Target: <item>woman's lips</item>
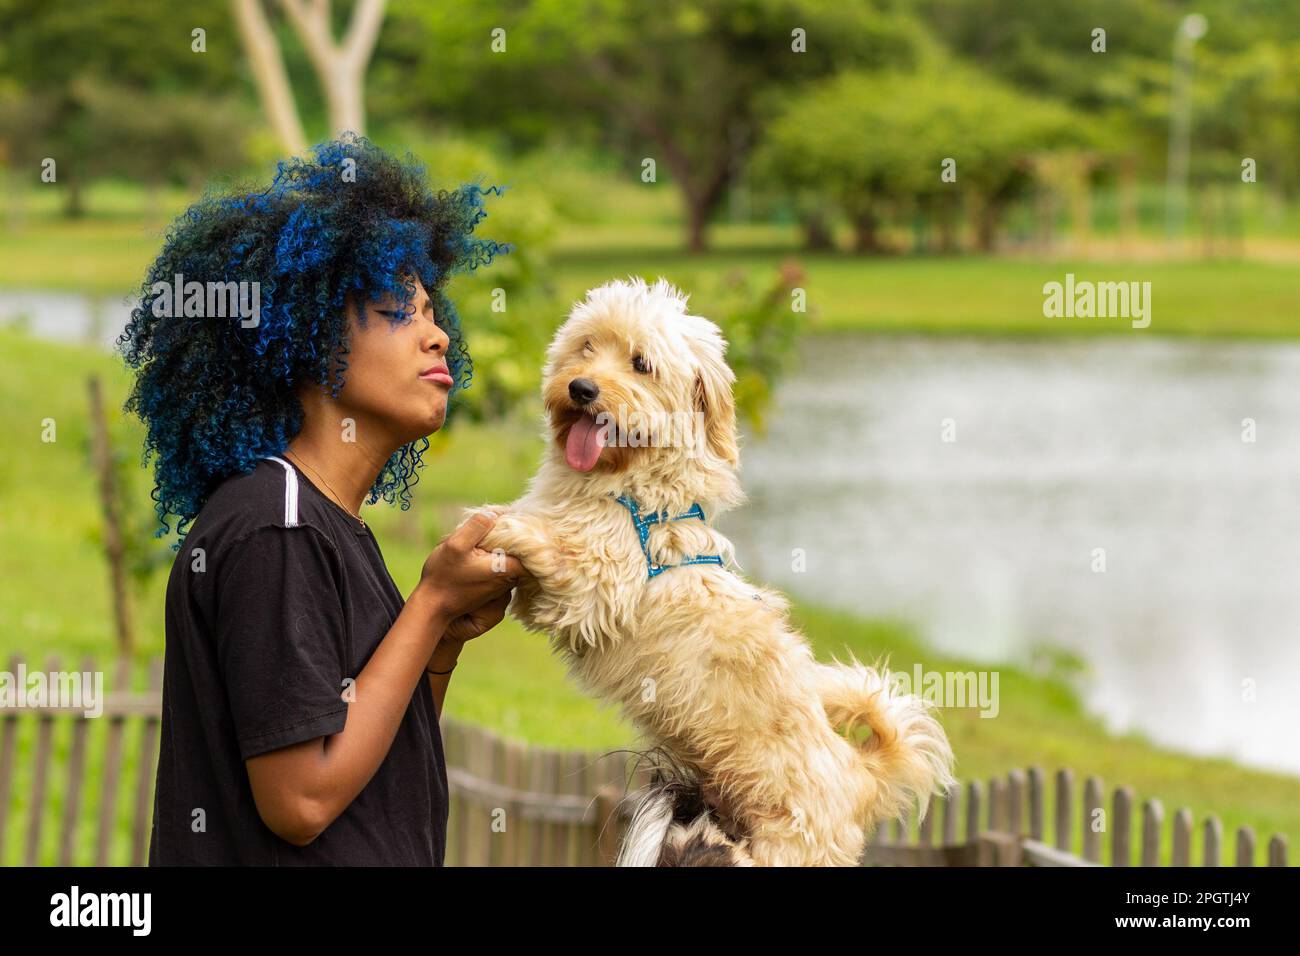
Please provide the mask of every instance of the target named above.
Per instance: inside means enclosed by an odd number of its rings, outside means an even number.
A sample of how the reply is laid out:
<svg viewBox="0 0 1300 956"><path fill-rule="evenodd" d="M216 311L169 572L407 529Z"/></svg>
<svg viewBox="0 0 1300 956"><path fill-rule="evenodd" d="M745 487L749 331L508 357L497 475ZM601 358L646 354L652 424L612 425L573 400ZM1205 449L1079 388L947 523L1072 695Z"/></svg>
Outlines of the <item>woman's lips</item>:
<svg viewBox="0 0 1300 956"><path fill-rule="evenodd" d="M419 377L424 380L430 381L450 387L454 386L454 380L446 368L435 367L425 371Z"/></svg>

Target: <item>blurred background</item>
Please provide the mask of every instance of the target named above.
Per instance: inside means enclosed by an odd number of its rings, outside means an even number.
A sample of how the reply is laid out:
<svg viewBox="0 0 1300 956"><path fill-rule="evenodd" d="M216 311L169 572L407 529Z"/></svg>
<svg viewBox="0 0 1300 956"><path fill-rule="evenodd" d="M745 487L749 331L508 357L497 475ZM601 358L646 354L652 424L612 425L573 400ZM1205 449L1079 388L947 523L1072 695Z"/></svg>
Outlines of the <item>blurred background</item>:
<svg viewBox="0 0 1300 956"><path fill-rule="evenodd" d="M727 331L746 431L743 476L751 503L725 520L747 574L787 590L819 655L888 656L897 668L999 673L998 716L963 707L944 711L963 779L987 778L1021 766L1066 767L1261 834L1300 834L1300 503L1300 281L1300 0L1039 0L734 0L465 0L195 0L191 3L0 0L0 394L7 423L0 466L0 659L126 661L123 681L148 700L149 665L163 650L162 602L173 541L156 537L149 471L140 468L141 427L120 413L129 380L110 348L169 222L206 189L268 181L276 160L349 128L423 161L436 185L502 184L480 231L515 251L452 286L476 364L474 382L433 448L411 510L372 508L372 519L398 586L408 591L429 548L469 504L515 498L540 455L536 391L543 347L573 302L610 277L666 275ZM147 802L149 734L104 740L75 758L76 738L0 717L0 864L79 853L88 813L117 821L100 840L105 861L127 862L140 840L128 811ZM628 726L569 686L542 639L508 624L470 647L448 697L447 716L523 745L603 751L634 742ZM1044 284L1077 280L1151 283L1150 319L1045 316ZM81 799L40 761L84 760L92 793Z"/></svg>

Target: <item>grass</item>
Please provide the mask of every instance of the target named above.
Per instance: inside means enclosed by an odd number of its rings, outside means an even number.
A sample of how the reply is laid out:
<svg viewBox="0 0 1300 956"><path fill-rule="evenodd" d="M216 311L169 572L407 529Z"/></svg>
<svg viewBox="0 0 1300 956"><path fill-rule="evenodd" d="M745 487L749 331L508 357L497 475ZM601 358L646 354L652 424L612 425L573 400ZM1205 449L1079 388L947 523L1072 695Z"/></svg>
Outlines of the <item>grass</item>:
<svg viewBox="0 0 1300 956"><path fill-rule="evenodd" d="M613 277L630 274L665 275L695 294L694 303L707 314L712 279L737 269L768 283L783 260L795 257L807 274L809 331L912 332L930 334L1056 335L1139 334L1126 319L1056 319L1042 315L1043 285L1073 272L1079 280L1152 282L1152 324L1145 334L1272 337L1300 337L1300 310L1294 309L1296 245L1278 238L1288 253L1268 259L1132 260L1117 252L1107 257L860 257L842 253L804 253L794 225L719 223L712 231L713 251L697 257L682 252L682 228L674 221L675 197L663 191L651 202L638 190L622 190L620 202L635 209L635 221L622 207L591 223L562 225L555 238L548 277L556 293L557 311L550 322L588 289ZM170 190L158 196L153 216L144 214L145 201L137 190L109 183L95 186L88 197L96 216L72 222L59 216L54 194L37 191L27 199L21 225L0 230L0 288L60 290L119 297L136 287L159 244L168 219L184 206L186 194Z"/></svg>
<svg viewBox="0 0 1300 956"><path fill-rule="evenodd" d="M95 350L40 342L11 330L0 330L0 403L11 421L0 462L0 661L20 652L33 664L56 652L67 662L91 655L107 662L114 648L105 563L98 543L98 501L87 451L85 377L93 372L103 378L114 437L122 448L139 448L140 430L118 413L129 380L113 358ZM1001 714L984 720L973 710L950 709L943 715L964 779L984 779L1036 763L1050 773L1063 766L1134 788L1139 798L1160 797L1169 817L1180 806L1220 816L1229 835L1240 825L1252 826L1263 842L1275 831L1300 837L1300 779L1166 751L1137 736L1114 737L1084 711L1068 681L1015 666L1001 666ZM447 713L517 739L545 746L608 749L633 743L632 733L617 715L572 688L544 641L508 622L468 647L448 698ZM431 544L455 523L464 505L509 500L519 493L540 449L530 423L507 423L491 427L457 428L437 437L412 511L372 508L369 516L400 589L408 593ZM853 653L864 660L888 655L893 666L909 670L916 661L929 670L981 670L988 666L930 653L904 623L869 621L797 602L795 616L822 659ZM140 663L163 652L163 570L135 595L132 606ZM30 756L35 745L35 721L22 721L11 810L22 811L32 789ZM120 780L112 861L127 862L134 778ZM62 782L56 772L47 805L46 862L53 862L55 828L63 803ZM16 862L25 838L26 813L10 814L3 864ZM101 771L91 764L82 819L90 821L100 798ZM143 475L133 488L135 516L148 517L148 489ZM134 732L127 734L128 767L134 767L140 744ZM55 419L56 442L41 442L42 420ZM66 759L66 728L53 740L60 760ZM1199 828L1193 846L1199 855L1202 837Z"/></svg>

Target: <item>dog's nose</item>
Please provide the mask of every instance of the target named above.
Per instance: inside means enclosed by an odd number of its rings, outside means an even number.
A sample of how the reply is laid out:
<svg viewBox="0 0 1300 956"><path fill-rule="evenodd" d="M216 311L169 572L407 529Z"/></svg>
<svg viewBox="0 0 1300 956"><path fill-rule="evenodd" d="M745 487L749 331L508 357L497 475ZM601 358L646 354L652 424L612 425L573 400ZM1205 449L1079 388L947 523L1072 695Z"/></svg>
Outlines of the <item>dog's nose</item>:
<svg viewBox="0 0 1300 956"><path fill-rule="evenodd" d="M568 390L572 400L578 404L587 404L594 401L599 395L599 386L589 378L575 378L569 384Z"/></svg>

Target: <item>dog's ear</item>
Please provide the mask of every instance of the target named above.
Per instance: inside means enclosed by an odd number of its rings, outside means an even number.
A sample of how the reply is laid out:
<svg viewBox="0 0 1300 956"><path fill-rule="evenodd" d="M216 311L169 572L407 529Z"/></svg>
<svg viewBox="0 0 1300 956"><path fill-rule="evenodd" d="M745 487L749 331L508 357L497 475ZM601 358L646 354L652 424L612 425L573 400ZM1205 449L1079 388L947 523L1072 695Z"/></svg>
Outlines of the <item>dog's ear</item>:
<svg viewBox="0 0 1300 956"><path fill-rule="evenodd" d="M696 408L703 418L704 440L712 454L734 467L739 462L739 446L736 433L736 415L733 391L735 376L725 360L726 343L717 327L702 318L691 334L692 346L698 362L694 388Z"/></svg>

